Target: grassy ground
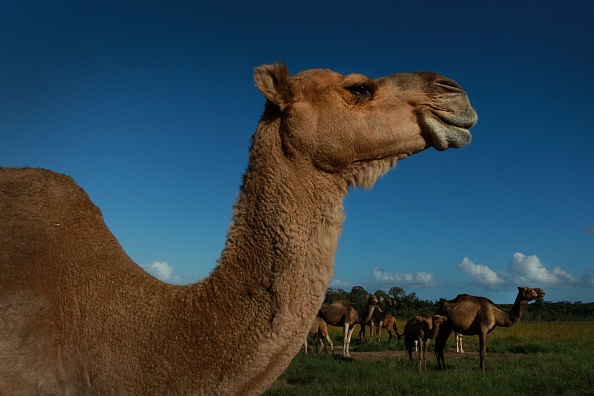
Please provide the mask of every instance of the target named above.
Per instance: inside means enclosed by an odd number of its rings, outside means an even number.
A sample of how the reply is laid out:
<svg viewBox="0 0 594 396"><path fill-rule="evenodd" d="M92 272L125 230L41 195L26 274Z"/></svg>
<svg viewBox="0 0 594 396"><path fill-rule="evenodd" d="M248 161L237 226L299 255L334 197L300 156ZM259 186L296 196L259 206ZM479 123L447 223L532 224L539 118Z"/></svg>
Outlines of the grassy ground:
<svg viewBox="0 0 594 396"><path fill-rule="evenodd" d="M363 359L345 359L340 354L340 344L336 355L320 355L299 353L281 377L265 394L270 395L432 395L483 395L487 394L508 395L594 395L594 323L522 322L510 328L497 328L492 335L486 363L486 373L478 371L478 337L464 337L466 355L450 354L448 371L438 370L434 354L430 353L427 372L419 374L417 370L417 362L404 361L402 352L385 352L402 350L392 341L391 345L373 343L360 346L356 341L352 341L353 351L368 351ZM339 344L340 329L332 329L333 339ZM447 346L455 348L452 336Z"/></svg>

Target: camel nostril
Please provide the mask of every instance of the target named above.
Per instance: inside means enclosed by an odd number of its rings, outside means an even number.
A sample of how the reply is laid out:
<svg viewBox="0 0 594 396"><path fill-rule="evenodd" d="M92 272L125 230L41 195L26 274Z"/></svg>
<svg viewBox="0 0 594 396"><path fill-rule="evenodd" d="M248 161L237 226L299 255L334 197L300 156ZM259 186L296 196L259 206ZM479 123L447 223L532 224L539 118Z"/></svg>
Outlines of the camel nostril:
<svg viewBox="0 0 594 396"><path fill-rule="evenodd" d="M465 92L459 84L452 80L446 79L439 79L434 82L434 84L439 86L447 90L457 92Z"/></svg>

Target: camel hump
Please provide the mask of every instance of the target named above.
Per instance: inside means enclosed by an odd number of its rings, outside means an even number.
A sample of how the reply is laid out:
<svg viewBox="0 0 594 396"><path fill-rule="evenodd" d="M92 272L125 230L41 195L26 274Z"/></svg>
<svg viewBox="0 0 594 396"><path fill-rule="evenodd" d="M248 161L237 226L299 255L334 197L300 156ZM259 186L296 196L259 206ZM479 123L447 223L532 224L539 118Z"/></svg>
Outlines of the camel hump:
<svg viewBox="0 0 594 396"><path fill-rule="evenodd" d="M59 223L65 212L75 212L79 218L86 213L102 219L101 212L92 202L84 190L69 176L41 168L0 168L0 206L2 210L0 215L3 222L14 221L16 216L24 220L28 218L30 222L44 218L49 221L55 221Z"/></svg>
<svg viewBox="0 0 594 396"><path fill-rule="evenodd" d="M35 266L36 258L46 257L49 251L56 253L58 249L71 255L83 244L87 246L96 245L98 241L105 242L108 237L110 243L114 243L105 224L101 213L81 187L69 176L39 168L0 168L0 239L8 242L4 245L5 256L0 255L0 267L7 269L3 266L19 262L23 265ZM68 245L76 240L77 244ZM42 260L45 266L47 260Z"/></svg>

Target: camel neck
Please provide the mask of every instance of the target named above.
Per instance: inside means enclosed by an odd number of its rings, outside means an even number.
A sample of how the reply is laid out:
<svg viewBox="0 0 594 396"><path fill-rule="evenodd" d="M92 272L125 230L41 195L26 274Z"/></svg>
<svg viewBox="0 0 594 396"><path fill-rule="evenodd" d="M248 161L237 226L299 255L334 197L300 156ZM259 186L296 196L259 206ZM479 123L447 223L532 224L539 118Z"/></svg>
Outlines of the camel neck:
<svg viewBox="0 0 594 396"><path fill-rule="evenodd" d="M346 190L346 183L340 184L336 176L325 174L296 155L287 155L281 144L278 125L268 129L264 120L253 138L248 165L233 213L225 247L220 257L218 266L202 284L204 292L216 296L203 313L229 330L224 334L218 334L217 342L234 345L242 338L242 351L230 349L231 359L242 361L242 365L253 365L253 373L261 373L249 387L256 389L266 376L280 375L277 367L285 367L300 347L313 318L321 305L333 271L334 258L344 217L342 204ZM225 315L229 304L234 304L241 317ZM237 393L248 392L246 387ZM275 131L277 138L270 136Z"/></svg>
<svg viewBox="0 0 594 396"><path fill-rule="evenodd" d="M526 306L529 302L521 299L519 295L518 295L511 310L510 310L508 314L509 318L510 326L513 325L519 321L522 317L525 310Z"/></svg>
<svg viewBox="0 0 594 396"><path fill-rule="evenodd" d="M318 287L325 289L322 294L316 291L316 297L322 298L332 270L334 257L344 217L342 204L347 187L335 182L332 176L319 171L312 165L308 166L305 159L285 155L280 140L263 139L266 143L262 144L258 136L267 132L259 130L254 136L248 165L233 213L226 244L219 261L218 271L232 270L235 281L234 290L241 286L241 281L245 282L246 292L255 287L271 292L273 286L283 280L289 282L286 287L311 287L311 284L300 284L298 279L289 280L282 278L281 274L303 277L303 271L316 268L315 272L324 274ZM279 127L271 127L278 132Z"/></svg>

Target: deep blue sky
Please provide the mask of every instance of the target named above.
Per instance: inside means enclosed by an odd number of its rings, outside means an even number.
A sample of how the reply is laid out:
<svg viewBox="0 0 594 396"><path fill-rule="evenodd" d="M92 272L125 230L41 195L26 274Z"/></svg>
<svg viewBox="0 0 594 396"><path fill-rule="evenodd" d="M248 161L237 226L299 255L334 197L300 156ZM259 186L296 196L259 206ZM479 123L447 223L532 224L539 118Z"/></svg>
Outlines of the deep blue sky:
<svg viewBox="0 0 594 396"><path fill-rule="evenodd" d="M360 284L370 291L399 286L423 299L453 298L459 293L481 294L501 303L513 302L517 286L543 287L547 300L594 301L594 136L592 122L594 103L594 24L594 1L411 2L389 1L371 2L303 1L289 5L277 2L139 2L25 1L2 3L0 16L0 165L44 167L73 176L102 210L107 224L133 260L171 282L188 283L209 275L223 247L231 210L247 160L249 141L263 110L264 98L253 85L253 67L283 59L293 74L309 68L329 68L344 74L361 73L374 78L399 72L434 71L457 80L467 91L480 121L472 130L474 140L465 148L440 152L431 149L403 161L370 190L352 190L344 203L347 217L336 258L334 286L347 289Z"/></svg>

